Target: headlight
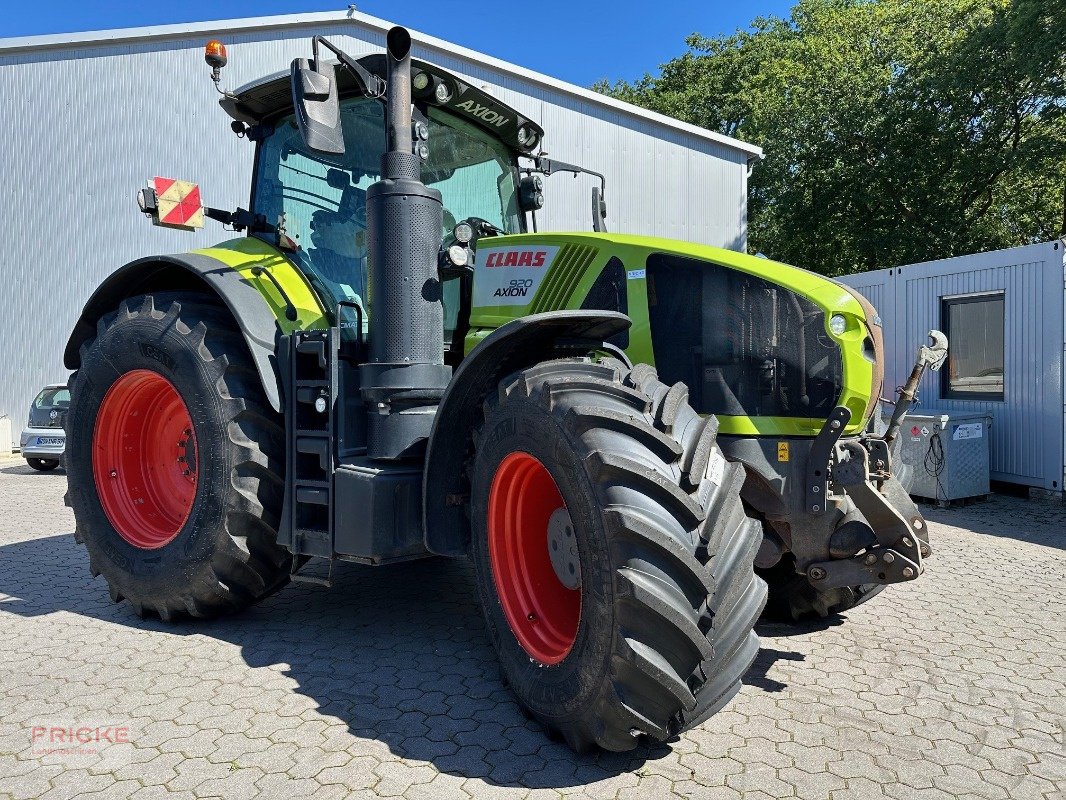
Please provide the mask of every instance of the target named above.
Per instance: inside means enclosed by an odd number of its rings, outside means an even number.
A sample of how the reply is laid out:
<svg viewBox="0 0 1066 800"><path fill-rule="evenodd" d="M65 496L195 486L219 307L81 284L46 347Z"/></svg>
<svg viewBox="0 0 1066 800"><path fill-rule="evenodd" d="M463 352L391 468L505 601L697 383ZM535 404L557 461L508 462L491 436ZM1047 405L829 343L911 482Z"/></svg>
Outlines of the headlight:
<svg viewBox="0 0 1066 800"><path fill-rule="evenodd" d="M829 329L834 335L839 336L845 332L847 328L847 322L844 316L840 314L833 314L829 321Z"/></svg>
<svg viewBox="0 0 1066 800"><path fill-rule="evenodd" d="M452 264L461 267L466 265L468 260L468 252L466 248L460 245L451 245L448 250L448 257Z"/></svg>
<svg viewBox="0 0 1066 800"><path fill-rule="evenodd" d="M412 79L412 86L417 91L422 91L428 86L430 79L428 74L424 72L419 72L414 75Z"/></svg>
<svg viewBox="0 0 1066 800"><path fill-rule="evenodd" d="M451 91L447 84L442 82L436 86L435 93L436 100L440 103L446 103L451 97Z"/></svg>
<svg viewBox="0 0 1066 800"><path fill-rule="evenodd" d="M528 150L533 148L537 142L538 137L536 131L530 127L523 125L518 129L517 136L517 141L520 147Z"/></svg>
<svg viewBox="0 0 1066 800"><path fill-rule="evenodd" d="M465 222L461 222L454 227L453 234L454 238L459 244L466 245L473 239L473 230L471 225Z"/></svg>

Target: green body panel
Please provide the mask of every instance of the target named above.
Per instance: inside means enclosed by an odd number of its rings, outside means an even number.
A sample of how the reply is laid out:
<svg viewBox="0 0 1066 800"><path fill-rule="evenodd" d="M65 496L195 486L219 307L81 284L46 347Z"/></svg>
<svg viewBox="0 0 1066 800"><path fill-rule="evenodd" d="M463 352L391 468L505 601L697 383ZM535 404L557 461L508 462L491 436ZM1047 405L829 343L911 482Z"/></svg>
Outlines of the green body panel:
<svg viewBox="0 0 1066 800"><path fill-rule="evenodd" d="M873 320L867 320L861 305L845 287L823 276L785 264L720 248L666 239L607 233L545 233L495 237L479 241L475 268L473 306L465 349L467 353L494 329L515 318L537 312L579 308L596 279L611 257L618 257L627 271L628 313L633 323L627 355L635 362L654 363L645 271L648 255L664 253L700 260L754 275L787 288L811 301L825 312L826 333L840 344L843 363L843 390L838 402L852 411L852 420L844 433L857 433L865 426L875 367L863 353L863 344ZM503 299L512 305L496 305L484 289L479 293L478 280L494 280L491 263L511 251L523 252L546 247L551 256L543 275L536 276L528 297ZM789 417L746 417L719 415L721 433L745 436L814 436L824 426L824 419ZM832 334L827 327L830 315L843 314L848 326L842 335Z"/></svg>
<svg viewBox="0 0 1066 800"><path fill-rule="evenodd" d="M212 258L225 264L240 273L248 284L256 288L273 311L280 329L287 335L298 329L321 329L329 327L329 320L318 298L303 273L277 249L259 239L252 237L240 237L192 252ZM258 266L272 276L282 288L297 312L297 319L293 321L285 317L286 304L273 282L266 275L254 276L251 271Z"/></svg>

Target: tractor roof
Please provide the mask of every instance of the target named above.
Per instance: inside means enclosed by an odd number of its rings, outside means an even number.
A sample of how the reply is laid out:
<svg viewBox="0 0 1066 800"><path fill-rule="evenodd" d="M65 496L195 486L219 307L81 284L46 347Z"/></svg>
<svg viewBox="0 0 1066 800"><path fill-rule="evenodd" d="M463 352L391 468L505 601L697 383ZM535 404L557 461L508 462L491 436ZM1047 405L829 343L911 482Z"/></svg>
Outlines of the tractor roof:
<svg viewBox="0 0 1066 800"><path fill-rule="evenodd" d="M445 108L460 117L486 130L520 152L529 152L540 146L544 132L539 125L504 103L440 67L417 59L412 59L412 73L425 72L447 83L452 89L449 100L441 104L434 97L427 98L430 104ZM220 99L220 105L232 118L251 124L257 124L294 111L290 82L290 71L283 71L257 80L243 86L231 95ZM356 81L348 69L338 68L336 74L339 93L342 98L359 95ZM373 54L357 59L362 68L386 80L386 59L384 54ZM519 129L523 127L535 134L531 139L528 135L521 144L518 138Z"/></svg>

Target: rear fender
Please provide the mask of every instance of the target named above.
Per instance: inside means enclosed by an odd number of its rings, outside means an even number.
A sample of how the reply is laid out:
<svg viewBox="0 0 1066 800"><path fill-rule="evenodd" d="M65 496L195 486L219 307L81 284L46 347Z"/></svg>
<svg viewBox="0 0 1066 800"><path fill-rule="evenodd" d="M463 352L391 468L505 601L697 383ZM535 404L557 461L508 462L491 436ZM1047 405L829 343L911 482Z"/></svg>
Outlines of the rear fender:
<svg viewBox="0 0 1066 800"><path fill-rule="evenodd" d="M256 240L239 240L199 252L144 258L128 263L114 272L98 287L84 307L64 350L64 365L71 370L80 368L80 347L94 337L98 320L110 312L125 298L150 292L171 291L198 291L215 295L226 305L242 333L259 373L267 398L274 410L282 412L282 395L277 364L277 340L279 335L297 328L315 328L329 325L320 304L296 269L269 246ZM296 321L286 318L284 301L270 279L253 277L251 270L258 266L271 273L286 290L296 310Z"/></svg>
<svg viewBox="0 0 1066 800"><path fill-rule="evenodd" d="M597 350L612 351L603 344L610 337L628 329L631 323L626 315L615 312L566 310L526 316L512 321L498 328L475 347L459 366L439 406L427 450L423 483L423 515L426 548L437 555L458 556L466 554L470 536L470 528L465 506L469 498L469 489L464 466L473 449L472 433L479 423L484 398L496 389L500 380L509 374L548 359L582 355Z"/></svg>

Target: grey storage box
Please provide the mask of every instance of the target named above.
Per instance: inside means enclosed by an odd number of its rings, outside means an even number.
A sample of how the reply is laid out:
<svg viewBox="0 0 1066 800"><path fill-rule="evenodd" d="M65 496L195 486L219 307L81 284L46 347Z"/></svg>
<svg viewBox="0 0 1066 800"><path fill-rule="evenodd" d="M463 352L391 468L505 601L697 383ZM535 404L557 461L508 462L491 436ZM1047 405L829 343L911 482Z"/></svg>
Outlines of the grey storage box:
<svg viewBox="0 0 1066 800"><path fill-rule="evenodd" d="M940 411L922 409L906 416L893 448L893 469L910 495L944 503L956 500L986 496L990 491L990 429L993 423L992 416L985 412Z"/></svg>

